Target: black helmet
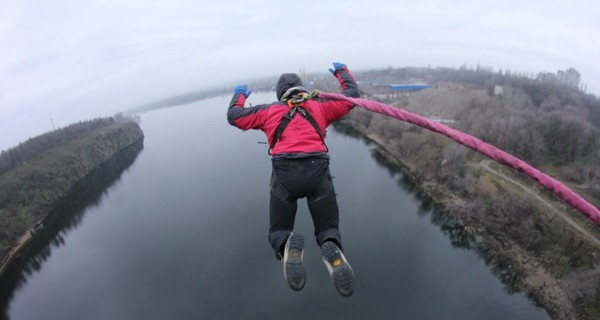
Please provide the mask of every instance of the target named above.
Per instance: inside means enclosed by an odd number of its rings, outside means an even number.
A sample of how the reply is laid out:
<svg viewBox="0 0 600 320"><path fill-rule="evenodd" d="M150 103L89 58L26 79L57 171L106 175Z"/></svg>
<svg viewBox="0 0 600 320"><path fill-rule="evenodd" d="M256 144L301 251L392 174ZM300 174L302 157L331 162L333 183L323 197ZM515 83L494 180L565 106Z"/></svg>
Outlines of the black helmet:
<svg viewBox="0 0 600 320"><path fill-rule="evenodd" d="M293 73L285 73L280 76L277 82L276 87L276 92L277 98L280 102L282 98L286 98L291 95L295 90L299 91L308 92L303 86L303 84L299 76ZM291 89L297 89L289 92L287 91Z"/></svg>

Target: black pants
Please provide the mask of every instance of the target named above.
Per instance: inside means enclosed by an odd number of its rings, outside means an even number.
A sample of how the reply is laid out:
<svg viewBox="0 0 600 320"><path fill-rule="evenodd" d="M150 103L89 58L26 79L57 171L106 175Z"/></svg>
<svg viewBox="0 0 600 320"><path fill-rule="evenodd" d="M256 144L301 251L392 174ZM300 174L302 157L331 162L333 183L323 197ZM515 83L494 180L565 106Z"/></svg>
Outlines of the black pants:
<svg viewBox="0 0 600 320"><path fill-rule="evenodd" d="M332 180L329 170L329 159L316 157L298 159L274 159L271 181L270 206L270 226L268 239L277 257L281 257L286 240L293 230L297 208L297 199L306 197L314 226L316 240L319 246L328 240L334 241L342 249L341 238L338 227L339 221L339 212Z"/></svg>

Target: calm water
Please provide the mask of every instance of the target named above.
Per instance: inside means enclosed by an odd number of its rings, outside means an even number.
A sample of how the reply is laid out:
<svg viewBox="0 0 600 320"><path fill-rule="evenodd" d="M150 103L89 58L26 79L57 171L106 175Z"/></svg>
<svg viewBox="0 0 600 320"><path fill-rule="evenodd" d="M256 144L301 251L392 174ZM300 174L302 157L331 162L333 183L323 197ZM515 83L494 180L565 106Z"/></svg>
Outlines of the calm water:
<svg viewBox="0 0 600 320"><path fill-rule="evenodd" d="M476 253L460 246L467 244L446 222L401 181L401 176L383 167L372 155L371 147L360 140L329 130L328 144L332 158L331 168L341 211L341 229L347 256L357 276L356 293L347 300L339 296L332 285L312 237L311 221L305 201L299 207L296 230L308 236L305 257L308 279L302 292L291 291L284 280L280 263L276 261L267 241L270 163L262 133L251 131L244 133L228 125L224 116L229 96L143 114L141 124L145 134L143 151L134 150L130 156L93 179L91 186L62 208L70 216L60 229L50 232L51 245L34 249L35 255L23 269L27 272L13 276L13 284L3 288L5 318L13 319L328 319L549 319L544 311L536 307L522 294L512 294ZM253 101L270 101L273 95L254 94Z"/></svg>

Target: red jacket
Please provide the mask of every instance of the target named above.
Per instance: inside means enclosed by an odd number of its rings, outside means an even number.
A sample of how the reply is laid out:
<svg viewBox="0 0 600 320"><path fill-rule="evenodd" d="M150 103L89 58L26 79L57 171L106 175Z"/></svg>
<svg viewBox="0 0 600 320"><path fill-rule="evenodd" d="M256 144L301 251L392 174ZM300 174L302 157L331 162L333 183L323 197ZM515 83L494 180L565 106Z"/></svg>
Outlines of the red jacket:
<svg viewBox="0 0 600 320"><path fill-rule="evenodd" d="M280 123L282 118L289 110L288 104L284 102L276 102L244 108L246 97L240 93L236 93L231 100L227 114L229 123L243 130L254 129L262 130L266 135L270 146L274 138L276 130ZM281 154L308 153L326 153L327 149L314 127L298 113L296 113L283 133L281 138L270 152L274 156ZM315 120L323 133L330 124L346 115L355 105L348 102L337 100L329 100L318 98L304 101L302 107L308 111ZM359 92L357 84L348 69L346 68L334 72L342 88L342 94L352 97L359 97Z"/></svg>

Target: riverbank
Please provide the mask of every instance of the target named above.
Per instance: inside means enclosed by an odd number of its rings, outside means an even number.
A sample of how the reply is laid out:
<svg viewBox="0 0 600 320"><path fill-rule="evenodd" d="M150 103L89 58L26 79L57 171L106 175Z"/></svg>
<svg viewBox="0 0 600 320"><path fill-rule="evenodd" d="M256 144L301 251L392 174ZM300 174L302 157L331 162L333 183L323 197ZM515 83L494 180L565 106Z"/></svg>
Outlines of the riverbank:
<svg viewBox="0 0 600 320"><path fill-rule="evenodd" d="M2 236L0 240L0 277L29 244L39 230L43 229L55 206L71 193L80 181L116 154L134 144L143 140L143 133L139 125L132 121L127 120L115 122L112 121L79 135L75 138L45 149L17 164L12 169L0 174L0 232ZM25 147L35 150L31 143ZM44 143L51 138L45 137Z"/></svg>
<svg viewBox="0 0 600 320"><path fill-rule="evenodd" d="M436 203L442 207L445 214L460 223L460 231L474 240L473 247L504 283L510 292L524 292L539 306L545 309L553 319L597 319L599 302L597 296L600 271L597 267L600 248L551 215L543 204L529 198L511 183L478 166L481 159L467 155L467 151L454 147L448 142L427 132L408 127L387 126L384 118L372 119L379 116L365 114L363 110L355 110L335 128L364 138L376 145L376 150L389 165L400 168L405 176ZM369 118L367 122L380 124L380 128L364 125L364 118ZM390 134L393 130L395 139L386 139Z"/></svg>

